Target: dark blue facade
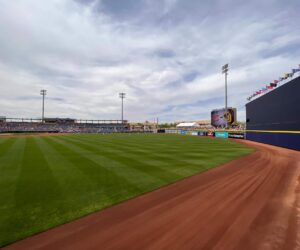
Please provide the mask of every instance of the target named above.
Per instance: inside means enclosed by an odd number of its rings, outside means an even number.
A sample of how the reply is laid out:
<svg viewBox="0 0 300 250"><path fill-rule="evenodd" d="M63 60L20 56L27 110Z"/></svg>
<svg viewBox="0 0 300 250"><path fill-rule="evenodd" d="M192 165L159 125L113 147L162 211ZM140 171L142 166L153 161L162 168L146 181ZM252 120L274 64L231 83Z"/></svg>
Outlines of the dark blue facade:
<svg viewBox="0 0 300 250"><path fill-rule="evenodd" d="M247 128L246 139L293 149L300 150L300 133L288 133L291 132L300 132L300 77L297 77L289 82L250 102L246 106L246 126ZM269 132L262 132L267 131Z"/></svg>
<svg viewBox="0 0 300 250"><path fill-rule="evenodd" d="M273 145L287 148L296 150L300 150L300 134L286 133L266 132L247 132L246 135L246 139L254 141Z"/></svg>
<svg viewBox="0 0 300 250"><path fill-rule="evenodd" d="M246 120L247 130L276 130L295 131L300 130L300 76L281 86L280 86L266 94L246 104Z"/></svg>

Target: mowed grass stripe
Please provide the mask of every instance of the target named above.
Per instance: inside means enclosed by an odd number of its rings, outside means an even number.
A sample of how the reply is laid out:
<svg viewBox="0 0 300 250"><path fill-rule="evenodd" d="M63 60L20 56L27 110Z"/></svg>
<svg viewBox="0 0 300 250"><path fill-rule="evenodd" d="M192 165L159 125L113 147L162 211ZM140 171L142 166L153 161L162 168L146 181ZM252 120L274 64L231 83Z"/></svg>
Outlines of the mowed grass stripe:
<svg viewBox="0 0 300 250"><path fill-rule="evenodd" d="M107 206L120 200L125 197L131 197L131 193L137 193L141 190L134 185L130 183L124 178L117 175L112 171L102 166L102 165L91 160L89 156L90 154L75 147L75 150L72 149L74 146L67 145L66 143L56 139L52 138L47 138L47 142L62 154L64 158L65 158L75 166L81 173L83 175L89 179L89 181L95 185L94 189L90 191L92 193L83 193L88 196L91 195L96 196L98 203L94 201L94 206L99 209Z"/></svg>
<svg viewBox="0 0 300 250"><path fill-rule="evenodd" d="M0 144L0 157L3 156L5 156L10 149L12 145L16 142L17 139L15 138L10 138L6 140L1 141L3 142L1 143Z"/></svg>
<svg viewBox="0 0 300 250"><path fill-rule="evenodd" d="M100 154L106 158L112 160L116 161L123 165L125 165L129 168L133 168L148 175L154 176L156 178L162 181L161 185L172 180L176 180L182 177L182 175L174 174L172 170L172 166L166 167L162 166L164 165L162 161L155 162L155 164L150 164L150 154L151 158L156 156L152 156L153 152L145 154L145 153L142 154L139 152L135 154L129 153L135 150L132 148L128 148L121 150L111 148L99 149L98 145L94 143L68 137L66 140L74 142L88 150L91 150L96 153ZM137 146L135 144L135 149Z"/></svg>
<svg viewBox="0 0 300 250"><path fill-rule="evenodd" d="M144 145L136 144L135 147L126 147L121 143L117 144L114 149L110 148L104 150L103 147L98 147L97 144L99 140L97 137L93 139L75 136L67 138L70 140L83 141L96 148L98 148L109 157L117 158L114 155L122 156L120 160L126 161L131 161L133 166L140 166L151 167L159 166L160 169L167 169L167 177L169 181L176 180L178 176L173 177L172 174L178 174L182 177L188 176L226 162L236 157L236 155L242 154L243 151L248 154L249 149L245 147L244 150L239 144L237 149L235 148L236 144L229 141L215 140L214 142L212 139L203 137L189 137L185 136L179 137L180 141L176 141L177 143L170 146L178 152L175 154L170 152L167 147L160 148L155 146L151 149L145 149ZM213 160L208 152L212 146L215 146L217 154ZM224 150L224 143L229 143L228 147L225 151L218 150L218 145L219 143ZM201 144L205 142L206 147L199 147L199 142L196 140L204 140ZM141 140L145 136L147 141L149 135L138 135ZM175 135L162 135L165 137L171 137L172 140ZM228 159L229 154L233 157ZM184 146L187 144L188 142L188 146ZM162 175L161 171L159 174Z"/></svg>
<svg viewBox="0 0 300 250"><path fill-rule="evenodd" d="M61 191L58 184L53 175L45 159L43 154L36 143L34 137L26 138L25 144L24 155L19 176L16 184L15 199L15 206L6 226L6 234L9 241L18 238L22 238L39 231L43 231L59 223L60 221L59 216L62 210L60 201L62 200Z"/></svg>
<svg viewBox="0 0 300 250"><path fill-rule="evenodd" d="M133 143L123 143L123 140L129 140L131 135L126 135L130 137L127 138L121 138L122 142L120 140L116 146L116 143L112 143L110 144L114 146L113 147L109 146L104 148L100 148L106 152L105 149L113 150L117 150L119 152L125 152L123 151L130 152L135 152L135 155L143 154L147 155L160 154L160 152L156 152L157 150L155 149L159 149L158 146L152 144L152 145L146 147L145 144L141 144L141 137L139 141L138 140L134 140L137 142ZM99 143L99 138L90 138L78 137L72 136L74 137L68 137L68 139L71 139L79 141L84 141L99 147L100 150Z"/></svg>
<svg viewBox="0 0 300 250"><path fill-rule="evenodd" d="M130 134L114 135L116 137L109 142L104 138L99 139L97 136L90 134L87 135L74 135L69 137L83 140L87 140L91 142L95 142L99 146L110 144L114 146L114 148L135 148L135 151L138 152L156 151L163 150L163 152L168 153L176 152L177 154L185 151L194 150L193 146L200 146L198 141L205 138L194 137L190 137L177 135L161 135L149 134L151 135L143 134L134 135ZM165 143L166 140L171 142L169 143ZM181 149L178 153L178 146ZM181 147L186 145L186 148ZM138 145L138 148L135 146ZM207 138L204 139L208 140Z"/></svg>
<svg viewBox="0 0 300 250"><path fill-rule="evenodd" d="M109 147L115 147L119 145L120 141L120 139L114 140L112 136L107 136L107 134L103 134L96 136L94 135L96 134L75 134L67 136L69 139L69 137L74 138L78 138L81 140L87 139L88 140L97 142L97 144L102 148ZM114 136L116 135L118 134L114 134ZM65 136L64 138L66 138Z"/></svg>
<svg viewBox="0 0 300 250"><path fill-rule="evenodd" d="M138 143L131 146L126 145L125 146L121 143L113 148L107 148L103 149L97 145L97 140L91 140L88 138L68 137L68 140L74 140L77 142L84 142L87 144L99 149L103 153L111 155L114 157L114 155L119 155L123 157L125 161L135 159L136 163L139 163L140 167L148 164L150 166L159 166L160 170L167 171L170 175L177 172L177 165L181 163L186 165L187 163L185 159L181 159L181 154L175 154L164 149L159 152L159 148L155 147L148 147L146 148ZM203 156L201 152L197 152L197 157L198 159ZM183 171L182 166L179 166L179 167ZM178 146L176 150L178 153ZM199 166L196 168L199 169Z"/></svg>
<svg viewBox="0 0 300 250"><path fill-rule="evenodd" d="M50 139L60 143L72 151L76 153L82 154L83 158L88 158L96 164L112 172L117 176L126 182L130 185L139 189L142 187L163 184L159 179L147 174L143 173L143 171L134 169L124 164L119 163L118 161L109 159L102 155L101 155L94 150L90 148L87 149L83 146L78 143L68 141L68 137L64 138L52 138Z"/></svg>
<svg viewBox="0 0 300 250"><path fill-rule="evenodd" d="M0 157L0 202L0 246L5 244L12 240L16 238L13 235L10 239L10 230L16 231L17 230L14 226L11 229L10 220L11 217L14 213L16 208L15 205L15 197L16 185L20 172L24 149L25 139L22 138L18 139L11 139L12 144L6 148L6 154ZM0 146L0 150L2 149Z"/></svg>
<svg viewBox="0 0 300 250"><path fill-rule="evenodd" d="M109 142L116 148L125 149L129 148L133 148L137 152L156 152L160 150L166 154L175 152L181 154L185 152L195 152L200 150L205 151L207 150L199 147L199 141L197 140L205 140L206 145L211 144L211 139L206 138L202 137L192 137L176 135L146 135L142 134L138 135L124 134L126 135L115 135L118 141L117 145L114 141ZM70 138L74 138L82 140L86 140L90 142L94 142L98 145L101 146L103 142L102 137L100 141L97 136L89 135L84 136L82 135L79 136L75 135L74 136L70 136ZM168 144L163 141L170 140L170 143ZM135 140L131 140L133 136L137 138ZM215 142L211 145L216 145L217 142ZM150 138L152 137L156 138L155 140ZM126 141L130 140L130 143L126 142ZM178 151L178 147L180 147L180 151ZM138 145L138 148L135 146ZM201 142L200 146L202 146Z"/></svg>
<svg viewBox="0 0 300 250"><path fill-rule="evenodd" d="M62 196L64 197L61 202L64 206L73 208L61 214L62 221L66 222L72 219L77 218L123 200L126 197L131 197L132 188L124 188L124 183L122 179L117 182L111 183L111 180L116 180L115 176L105 169L101 169L93 163L91 164L89 160L85 160L81 155L77 154L60 144L46 137L41 138L36 138L54 175L61 187ZM134 189L134 193L140 192L138 190ZM76 204L73 203L76 199Z"/></svg>
<svg viewBox="0 0 300 250"><path fill-rule="evenodd" d="M86 141L92 143L93 143L98 146L100 150L109 149L125 149L130 150L130 148L134 149L137 151L135 152L145 151L144 146L146 145L142 144L141 145L140 139L130 143L129 143L125 141L131 140L135 136L137 135L131 136L131 134L116 134L113 136L117 138L113 138L110 140L106 139L107 135L103 135L104 138L96 136L92 134L87 134L85 135L75 135L69 136L65 139L75 139L78 141ZM152 144L152 148L153 150L153 146Z"/></svg>
<svg viewBox="0 0 300 250"><path fill-rule="evenodd" d="M0 145L6 141L10 139L12 138L10 138L4 137L6 138L2 137L2 139L0 136Z"/></svg>
<svg viewBox="0 0 300 250"><path fill-rule="evenodd" d="M101 196L101 199L106 200L111 198L104 197L103 189L99 189L99 184L83 172L78 166L77 159L71 160L65 152L62 146L50 141L47 137L35 137L36 141L41 149L50 168L61 189L62 195L64 197L61 202L67 206L72 204L72 209L67 212L73 216L78 214L78 216L82 215L82 206L81 202L86 204L87 208L91 202L92 204L95 197ZM81 201L74 205L74 200L78 200ZM68 214L63 214L68 218L69 218Z"/></svg>
<svg viewBox="0 0 300 250"><path fill-rule="evenodd" d="M156 148L163 147L166 149L166 146L167 145L167 147L171 147L173 145L169 144L166 144L163 143L165 139L159 138L159 136L152 134L116 134L112 137L108 135L102 135L104 136L99 138L99 137L94 134L87 134L83 135L73 135L69 137L73 137L78 138L85 140L86 139L90 141L95 141L99 146L102 145L108 146L111 145L114 147L122 147L120 148L135 147L136 151L143 150L148 150L148 149L152 150ZM138 149L135 145L139 145Z"/></svg>
<svg viewBox="0 0 300 250"><path fill-rule="evenodd" d="M146 154L144 149L142 155L141 150L139 150L140 144L135 145L136 150L131 148L121 146L122 150L120 150L120 144L118 143L115 148L119 150L108 148L110 149L105 150L101 147L101 152L106 154L104 156L111 158L107 155L111 155L114 159L119 156L121 162L126 162L127 165L135 165L141 168L145 168L149 165L148 172L152 174L151 168L159 166L160 172L157 171L158 174L162 176L166 173L165 181L167 179L169 183L174 181L180 178L188 176L196 173L200 170L206 170L200 163L204 163L208 159L201 160L202 155L198 153L197 159L192 163L194 164L189 163L185 160L178 159L177 155L167 154L156 153L153 151L147 150ZM68 138L68 140L83 141L85 142L85 144L91 145L96 148L100 148L97 146L97 142L99 142L99 138L92 140L82 137L73 136ZM130 153L135 151L139 151L135 154ZM166 172L163 168L167 169ZM178 175L174 175L174 173Z"/></svg>
<svg viewBox="0 0 300 250"><path fill-rule="evenodd" d="M19 138L21 139L12 139L3 144L0 145L0 171L2 178L0 178L0 197L5 198L5 200L13 200L14 194L10 191L16 189L14 183L18 177L20 168L20 164L22 161L23 154L25 142L25 139ZM4 204L0 202L0 210ZM6 205L10 203L7 202ZM1 216L1 209L0 214Z"/></svg>

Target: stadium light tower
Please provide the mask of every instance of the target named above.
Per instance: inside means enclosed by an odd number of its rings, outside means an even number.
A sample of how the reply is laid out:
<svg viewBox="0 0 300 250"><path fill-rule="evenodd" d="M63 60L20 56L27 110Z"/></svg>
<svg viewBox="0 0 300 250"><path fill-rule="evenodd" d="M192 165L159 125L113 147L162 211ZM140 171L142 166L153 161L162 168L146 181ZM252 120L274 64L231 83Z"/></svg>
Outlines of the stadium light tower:
<svg viewBox="0 0 300 250"><path fill-rule="evenodd" d="M122 93L124 92L120 93L119 92L119 96L121 99L121 115L122 125L123 123L124 114L123 105L123 101L126 95L126 93Z"/></svg>
<svg viewBox="0 0 300 250"><path fill-rule="evenodd" d="M225 106L226 122L226 128L228 128L228 114L227 99L227 78L229 69L229 65L228 63L223 66L222 67L222 74L225 74Z"/></svg>
<svg viewBox="0 0 300 250"><path fill-rule="evenodd" d="M40 93L42 96L42 124L44 121L44 105L45 97L47 93L47 90L43 89L40 91Z"/></svg>

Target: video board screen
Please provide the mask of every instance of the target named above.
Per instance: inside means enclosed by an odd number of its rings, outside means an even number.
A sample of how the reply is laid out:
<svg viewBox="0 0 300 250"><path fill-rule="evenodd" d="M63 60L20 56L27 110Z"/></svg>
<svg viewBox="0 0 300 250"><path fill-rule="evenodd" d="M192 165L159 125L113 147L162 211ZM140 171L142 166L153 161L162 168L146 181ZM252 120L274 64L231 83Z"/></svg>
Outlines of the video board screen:
<svg viewBox="0 0 300 250"><path fill-rule="evenodd" d="M211 112L211 125L215 127L225 127L227 123L226 120L227 118L228 124L229 126L235 123L236 121L236 109L234 108L228 108L227 111L228 111L226 116L226 112L225 107L224 109L220 109L214 110Z"/></svg>

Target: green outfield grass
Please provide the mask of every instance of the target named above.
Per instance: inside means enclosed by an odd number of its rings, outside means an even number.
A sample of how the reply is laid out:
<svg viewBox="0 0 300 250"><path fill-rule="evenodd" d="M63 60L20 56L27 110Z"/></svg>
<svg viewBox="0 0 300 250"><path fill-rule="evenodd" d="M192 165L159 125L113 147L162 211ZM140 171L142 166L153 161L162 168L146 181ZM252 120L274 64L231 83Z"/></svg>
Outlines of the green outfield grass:
<svg viewBox="0 0 300 250"><path fill-rule="evenodd" d="M228 140L195 137L191 136L148 134L81 134L77 135L42 137L38 136L10 138L0 137L0 246L4 245L88 214L184 178L253 152L254 150Z"/></svg>

